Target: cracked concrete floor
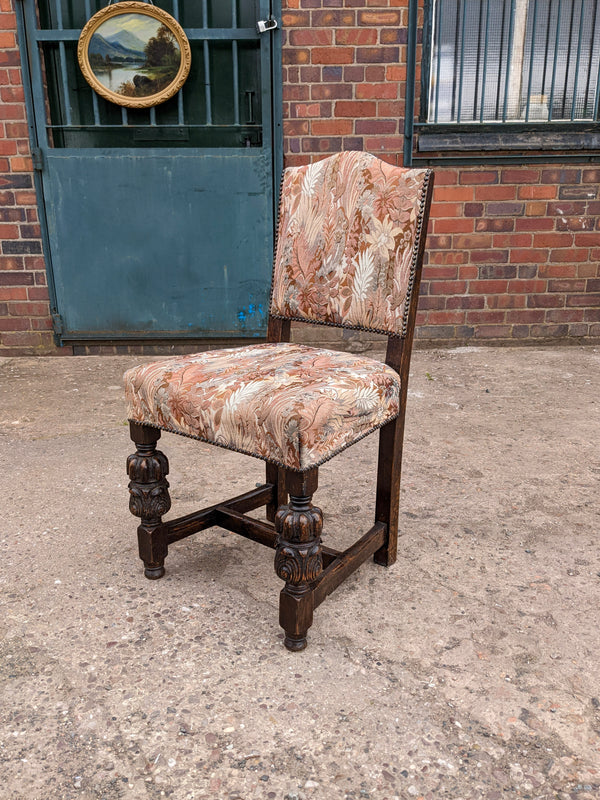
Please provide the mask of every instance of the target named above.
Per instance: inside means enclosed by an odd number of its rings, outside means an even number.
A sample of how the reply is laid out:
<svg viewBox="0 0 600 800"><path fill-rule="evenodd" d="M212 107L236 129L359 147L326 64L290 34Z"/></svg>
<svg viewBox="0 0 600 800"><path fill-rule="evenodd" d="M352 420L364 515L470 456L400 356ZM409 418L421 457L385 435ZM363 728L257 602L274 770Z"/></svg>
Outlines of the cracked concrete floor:
<svg viewBox="0 0 600 800"><path fill-rule="evenodd" d="M121 375L136 357L105 357L0 359L0 460L3 478L0 592L0 795L4 800L239 799L505 800L594 800L600 796L600 614L599 504L600 350L574 347L566 349L462 349L414 353L406 428L399 561L389 570L367 563L318 609L306 652L294 655L283 648L277 616L279 586L269 550L215 528L172 546L163 580L145 581L137 554L134 519L128 511L124 459L131 451L122 398ZM263 465L253 459L166 434L159 444L171 459L172 517L243 491L262 480ZM368 438L322 468L316 501L325 511L325 540L336 547L369 527L373 512L375 436Z"/></svg>

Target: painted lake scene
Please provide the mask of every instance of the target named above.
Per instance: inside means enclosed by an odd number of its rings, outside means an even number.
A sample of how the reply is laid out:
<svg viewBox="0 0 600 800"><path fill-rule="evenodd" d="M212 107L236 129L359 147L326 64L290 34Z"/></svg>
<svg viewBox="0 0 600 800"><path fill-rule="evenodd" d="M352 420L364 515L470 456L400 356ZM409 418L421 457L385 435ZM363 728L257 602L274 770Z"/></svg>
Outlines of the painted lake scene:
<svg viewBox="0 0 600 800"><path fill-rule="evenodd" d="M156 94L167 88L177 76L181 61L181 54L177 38L171 29L161 21L147 15L133 12L114 16L100 25L91 38L88 48L89 65L97 80L109 90L126 97L141 98Z"/></svg>

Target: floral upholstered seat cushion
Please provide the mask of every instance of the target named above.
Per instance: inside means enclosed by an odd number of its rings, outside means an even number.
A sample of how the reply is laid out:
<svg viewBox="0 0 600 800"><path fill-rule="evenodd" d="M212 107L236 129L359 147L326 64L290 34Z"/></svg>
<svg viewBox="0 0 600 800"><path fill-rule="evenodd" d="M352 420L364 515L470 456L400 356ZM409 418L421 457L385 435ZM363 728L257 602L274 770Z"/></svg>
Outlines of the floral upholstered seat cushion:
<svg viewBox="0 0 600 800"><path fill-rule="evenodd" d="M303 471L316 466L398 415L401 378L391 367L370 358L289 343L266 343L178 357L135 367L124 374L129 419L252 455L294 470Z"/></svg>
<svg viewBox="0 0 600 800"><path fill-rule="evenodd" d="M428 170L396 168L365 152L342 152L310 165L288 168L284 174L281 191L278 240L275 258L271 312L274 316L373 330L394 335L405 335L408 310L414 279L428 183L430 174Z"/></svg>

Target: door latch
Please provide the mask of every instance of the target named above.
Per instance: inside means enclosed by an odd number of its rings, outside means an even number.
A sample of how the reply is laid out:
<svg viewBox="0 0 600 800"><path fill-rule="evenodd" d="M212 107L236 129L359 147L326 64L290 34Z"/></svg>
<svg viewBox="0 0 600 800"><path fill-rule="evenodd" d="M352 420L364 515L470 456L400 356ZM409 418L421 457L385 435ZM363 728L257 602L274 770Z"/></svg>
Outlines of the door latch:
<svg viewBox="0 0 600 800"><path fill-rule="evenodd" d="M258 21L256 26L257 30L260 34L277 29L278 23L276 19L272 19L262 20Z"/></svg>

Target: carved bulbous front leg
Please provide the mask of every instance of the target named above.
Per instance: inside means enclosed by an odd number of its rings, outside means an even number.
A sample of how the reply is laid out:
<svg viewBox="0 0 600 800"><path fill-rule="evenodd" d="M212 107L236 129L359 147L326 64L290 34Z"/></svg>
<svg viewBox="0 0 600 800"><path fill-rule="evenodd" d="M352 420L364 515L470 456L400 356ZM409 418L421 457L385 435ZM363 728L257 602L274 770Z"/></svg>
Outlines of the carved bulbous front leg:
<svg viewBox="0 0 600 800"><path fill-rule="evenodd" d="M284 644L289 650L296 651L305 649L307 641L306 636L313 620L313 593L310 585L319 575L323 568L321 549L322 513L320 509L312 505L312 488L316 489L316 469L307 474L288 473L287 480L290 502L280 507L275 518L275 527L278 534L275 559L275 572L286 584L280 595L280 623L285 632ZM305 477L309 477L315 472L314 480L301 482Z"/></svg>
<svg viewBox="0 0 600 800"><path fill-rule="evenodd" d="M162 524L162 517L172 507L168 489L169 485L166 479L169 469L168 461L165 455L156 449L156 443L162 433L158 430L130 422L130 435L136 446L136 453L129 456L127 460L127 472L130 479L129 488L130 495L129 506L131 513L141 519L141 523L138 527L139 554L145 565L145 576L150 579L158 579L165 574L164 562L168 548L166 533Z"/></svg>

